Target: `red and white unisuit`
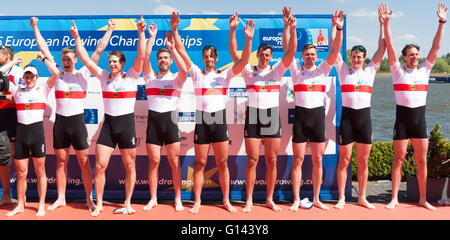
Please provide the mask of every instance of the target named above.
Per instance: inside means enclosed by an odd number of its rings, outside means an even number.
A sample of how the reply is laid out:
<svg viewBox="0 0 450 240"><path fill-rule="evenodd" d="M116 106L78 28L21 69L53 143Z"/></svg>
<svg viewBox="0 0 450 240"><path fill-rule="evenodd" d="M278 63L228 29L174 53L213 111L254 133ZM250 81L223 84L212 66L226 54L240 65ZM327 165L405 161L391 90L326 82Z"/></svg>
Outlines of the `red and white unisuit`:
<svg viewBox="0 0 450 240"><path fill-rule="evenodd" d="M10 81L10 85L13 85L18 86L21 79L22 79L23 75L23 69L15 65L13 66L12 66L8 72L4 73L4 75L8 76ZM0 101L0 110L3 109L15 108L15 103L11 103L6 101ZM10 92L5 92L4 95L10 94Z"/></svg>
<svg viewBox="0 0 450 240"><path fill-rule="evenodd" d="M169 72L164 75L160 75L152 70L149 75L144 77L146 87L146 91L148 102L148 109L154 111L162 113L162 112L166 112L175 111L177 107L178 101L180 97L183 85L181 81L178 77L178 73L174 74Z"/></svg>
<svg viewBox="0 0 450 240"><path fill-rule="evenodd" d="M48 86L46 82L38 84L37 82L33 89L29 89L25 87L18 87L14 85L10 85L10 92L12 92L16 103L18 122L22 124L28 125L34 123L43 121L43 117L46 106L46 101L49 94L51 90Z"/></svg>
<svg viewBox="0 0 450 240"><path fill-rule="evenodd" d="M88 80L91 74L87 68L85 66L79 70L75 70L69 73L65 72L61 72L60 78L56 81L55 86L56 112L58 114L66 117L80 114L84 113L84 102L88 85Z"/></svg>

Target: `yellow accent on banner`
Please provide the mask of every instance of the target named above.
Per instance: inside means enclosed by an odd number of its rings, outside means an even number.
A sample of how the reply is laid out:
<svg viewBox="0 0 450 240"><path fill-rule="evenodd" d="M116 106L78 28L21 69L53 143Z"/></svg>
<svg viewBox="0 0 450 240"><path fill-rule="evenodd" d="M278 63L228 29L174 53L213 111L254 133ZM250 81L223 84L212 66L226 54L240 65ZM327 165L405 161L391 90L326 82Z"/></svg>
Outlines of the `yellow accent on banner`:
<svg viewBox="0 0 450 240"><path fill-rule="evenodd" d="M214 23L219 19L217 18L205 18L207 19L199 18L192 18L191 21L191 25L183 30L220 30L219 28L214 25Z"/></svg>
<svg viewBox="0 0 450 240"><path fill-rule="evenodd" d="M20 51L22 52L18 52L13 56L18 57L20 57L24 59L24 61L23 62L19 64L19 67L23 68L29 64L32 60L36 59L36 56L41 52L39 51Z"/></svg>
<svg viewBox="0 0 450 240"><path fill-rule="evenodd" d="M137 30L137 25L136 18L132 18L130 19L113 19L114 23L116 24L115 31L126 30ZM108 27L107 23L106 26L103 27L97 30L98 31L106 31Z"/></svg>

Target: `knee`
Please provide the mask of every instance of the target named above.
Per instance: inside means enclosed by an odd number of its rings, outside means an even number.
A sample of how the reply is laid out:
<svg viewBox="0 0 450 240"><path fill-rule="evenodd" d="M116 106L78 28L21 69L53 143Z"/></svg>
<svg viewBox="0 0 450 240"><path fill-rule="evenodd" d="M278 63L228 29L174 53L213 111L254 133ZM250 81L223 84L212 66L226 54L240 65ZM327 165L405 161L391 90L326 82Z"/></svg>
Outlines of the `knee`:
<svg viewBox="0 0 450 240"><path fill-rule="evenodd" d="M194 166L195 164L195 169L198 170L203 170L206 166L206 161L207 163L206 159L202 160L204 159L198 159L200 160L196 160Z"/></svg>
<svg viewBox="0 0 450 240"><path fill-rule="evenodd" d="M227 160L226 159L222 159L216 162L216 163L219 171L224 169L228 168Z"/></svg>
<svg viewBox="0 0 450 240"><path fill-rule="evenodd" d="M150 163L151 166L155 166L155 167L159 166L160 162L160 158L156 157L153 157L149 159Z"/></svg>
<svg viewBox="0 0 450 240"><path fill-rule="evenodd" d="M295 156L294 154L293 159L293 168L301 168L302 165L304 160L304 157L299 156Z"/></svg>
<svg viewBox="0 0 450 240"><path fill-rule="evenodd" d="M19 179L26 179L28 173L28 169L16 169L16 178Z"/></svg>
<svg viewBox="0 0 450 240"><path fill-rule="evenodd" d="M266 159L266 166L271 168L276 167L277 160L277 156L276 155L272 155L267 158Z"/></svg>
<svg viewBox="0 0 450 240"><path fill-rule="evenodd" d="M252 169L257 167L258 162L258 158L254 157L252 157L248 156L247 161L247 168L251 168Z"/></svg>

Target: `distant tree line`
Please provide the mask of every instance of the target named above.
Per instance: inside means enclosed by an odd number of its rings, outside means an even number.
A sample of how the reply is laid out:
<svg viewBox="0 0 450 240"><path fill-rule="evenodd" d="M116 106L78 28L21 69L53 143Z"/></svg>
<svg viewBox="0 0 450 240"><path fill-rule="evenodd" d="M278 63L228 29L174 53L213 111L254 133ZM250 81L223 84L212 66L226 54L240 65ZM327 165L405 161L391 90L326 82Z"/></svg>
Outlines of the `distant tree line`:
<svg viewBox="0 0 450 240"><path fill-rule="evenodd" d="M437 58L434 66L432 70L432 73L445 73L450 74L450 53L447 53L447 54ZM378 72L387 73L391 73L387 58L384 58L378 71ZM351 64L351 50L347 50L347 55L346 53L347 65L350 66ZM406 64L402 57L400 55L399 60L402 64ZM365 62L364 66L370 63L371 59L367 58ZM419 64L420 64L426 60L426 57L424 57L419 60Z"/></svg>

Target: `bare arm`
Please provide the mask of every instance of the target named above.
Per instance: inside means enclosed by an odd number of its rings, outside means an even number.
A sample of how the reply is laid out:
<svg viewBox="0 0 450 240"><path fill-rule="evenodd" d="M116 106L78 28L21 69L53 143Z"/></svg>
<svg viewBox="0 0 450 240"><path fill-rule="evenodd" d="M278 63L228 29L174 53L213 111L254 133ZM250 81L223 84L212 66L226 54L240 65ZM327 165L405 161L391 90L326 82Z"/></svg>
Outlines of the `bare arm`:
<svg viewBox="0 0 450 240"><path fill-rule="evenodd" d="M246 36L246 41L244 49L242 55L241 59L240 59L232 66L233 73L237 74L241 72L244 67L248 64L250 57L252 45L252 40L254 33L255 25L252 20L248 20L246 26L244 30L244 32Z"/></svg>
<svg viewBox="0 0 450 240"><path fill-rule="evenodd" d="M168 48L171 53L179 72L178 73L178 77L181 82L184 83L186 79L187 75L187 69L185 63L183 59L177 51L175 47L175 44L173 36L168 32L166 32L167 39L167 43L166 43Z"/></svg>
<svg viewBox="0 0 450 240"><path fill-rule="evenodd" d="M142 69L143 76L148 76L150 73L152 69L151 68L151 64L149 59L151 55L152 50L156 37L157 32L157 28L156 24L152 22L149 26L148 29L149 34L149 38L147 41L146 49L145 54L143 65L143 71Z"/></svg>
<svg viewBox="0 0 450 240"><path fill-rule="evenodd" d="M75 41L76 50L77 54L80 58L80 59L83 63L88 69L93 76L96 76L98 72L101 68L93 61L90 59L88 54L84 46L78 33L78 30L76 25L74 21L72 20L73 25L70 30L70 32Z"/></svg>
<svg viewBox="0 0 450 240"><path fill-rule="evenodd" d="M336 37L337 30L336 28L336 24L333 20L332 22L332 26L330 36L330 49L333 48L333 44ZM339 53L336 59L336 64L339 64L343 62L343 59L341 54Z"/></svg>
<svg viewBox="0 0 450 240"><path fill-rule="evenodd" d="M377 50L374 54L372 60L373 63L378 67L380 67L386 48L385 38L384 33L384 26L381 17L379 19L380 29L378 45L378 49Z"/></svg>
<svg viewBox="0 0 450 240"><path fill-rule="evenodd" d="M284 24L283 33L283 51L286 53L288 51L289 47L290 34L290 30L289 25L290 27L289 20L289 19L291 15L291 7L287 8L286 5L283 9L283 20Z"/></svg>
<svg viewBox="0 0 450 240"><path fill-rule="evenodd" d="M338 56L342 44L343 36L343 29L342 31L344 24L344 14L342 10L339 10L333 15L332 20L336 27L336 36L332 44L332 47L328 56L326 60L329 65L334 65Z"/></svg>
<svg viewBox="0 0 450 240"><path fill-rule="evenodd" d="M184 45L182 42L179 34L177 28L179 24L180 20L179 13L177 12L178 13L173 12L171 16L170 25L172 30L172 34L174 38L175 46L177 51L183 59L185 63L187 69L189 70L193 64L189 56L188 55Z"/></svg>
<svg viewBox="0 0 450 240"><path fill-rule="evenodd" d="M134 60L133 65L132 67L134 71L140 74L142 71L143 64L143 60L145 56L145 47L146 49L145 34L146 24L143 18L143 13L141 13L141 17L139 22L137 23L138 33L138 40L137 55L135 59Z"/></svg>
<svg viewBox="0 0 450 240"><path fill-rule="evenodd" d="M282 64L283 62L284 66L288 68L291 64L291 63L294 58L297 48L297 34L296 27L297 21L295 17L290 15L289 20L290 34L289 47L287 51L284 55L282 59ZM284 42L283 40L283 44L284 46ZM284 41L284 36L283 39Z"/></svg>
<svg viewBox="0 0 450 240"><path fill-rule="evenodd" d="M0 72L3 72L4 73L10 70L10 68L11 68L15 65L19 63L21 63L25 60L24 59L20 57L17 57L12 60L14 61L11 61L8 63L0 67Z"/></svg>
<svg viewBox="0 0 450 240"><path fill-rule="evenodd" d="M390 26L390 19L392 16L392 10L390 11L388 10L388 6L386 3L382 3L379 9L380 13L380 19L383 23L384 32L385 38L385 42L387 50L388 56L388 61L389 65L394 65L397 61L397 57L394 46L393 41L392 34Z"/></svg>
<svg viewBox="0 0 450 240"><path fill-rule="evenodd" d="M39 53L36 59L43 62L46 66L52 75L47 79L47 84L50 89L54 86L56 81L59 77L60 76L60 72L55 63L50 61L46 58L44 57L43 53Z"/></svg>
<svg viewBox="0 0 450 240"><path fill-rule="evenodd" d="M33 30L35 37L37 45L43 55L52 62L55 62L53 57L50 52L48 46L46 42L42 36L39 29L37 25L39 19L36 17L32 17L30 20L30 24Z"/></svg>
<svg viewBox="0 0 450 240"><path fill-rule="evenodd" d="M236 11L236 14L230 17L230 27L229 46L229 53L235 64L241 57L237 50L236 33L236 29L239 24L240 20L239 16L238 18L238 14Z"/></svg>
<svg viewBox="0 0 450 240"><path fill-rule="evenodd" d="M96 63L98 63L99 60L101 55L108 45L113 31L114 31L116 25L112 19L111 18L108 22L108 28L104 35L99 41L96 48L95 52L91 55L91 60L92 60Z"/></svg>
<svg viewBox="0 0 450 240"><path fill-rule="evenodd" d="M427 59L430 63L434 64L444 36L444 30L446 18L446 12L448 8L442 3L440 3L438 7L437 14L440 22L439 23L438 29L433 41L431 50L430 51L428 55Z"/></svg>

